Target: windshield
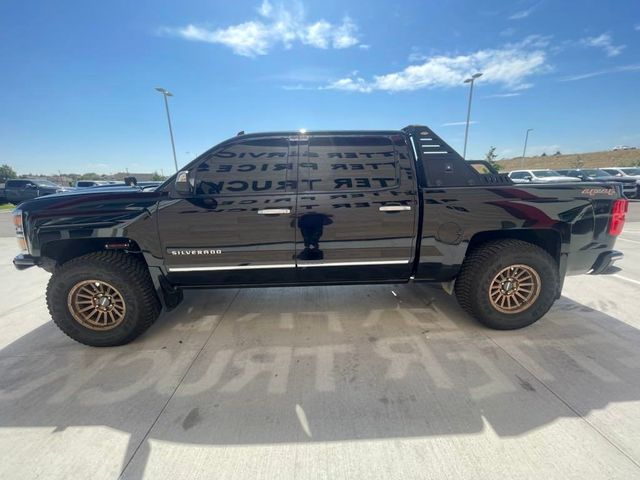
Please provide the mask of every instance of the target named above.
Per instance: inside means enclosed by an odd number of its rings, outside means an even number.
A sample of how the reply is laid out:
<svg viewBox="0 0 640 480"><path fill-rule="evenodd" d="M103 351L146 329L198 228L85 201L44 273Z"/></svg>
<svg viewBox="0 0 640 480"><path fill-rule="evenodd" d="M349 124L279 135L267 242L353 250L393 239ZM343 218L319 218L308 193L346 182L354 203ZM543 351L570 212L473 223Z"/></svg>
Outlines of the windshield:
<svg viewBox="0 0 640 480"><path fill-rule="evenodd" d="M612 175L602 170L592 169L586 169L581 171L586 175L590 177L598 178L605 177L611 177Z"/></svg>
<svg viewBox="0 0 640 480"><path fill-rule="evenodd" d="M621 169L625 174L630 175L640 175L640 168L625 168Z"/></svg>
<svg viewBox="0 0 640 480"><path fill-rule="evenodd" d="M556 171L550 170L534 170L533 173L536 177L553 177L564 176L562 175Z"/></svg>
<svg viewBox="0 0 640 480"><path fill-rule="evenodd" d="M39 187L57 188L61 188L58 185L52 182L44 180L39 180L35 181L32 181Z"/></svg>

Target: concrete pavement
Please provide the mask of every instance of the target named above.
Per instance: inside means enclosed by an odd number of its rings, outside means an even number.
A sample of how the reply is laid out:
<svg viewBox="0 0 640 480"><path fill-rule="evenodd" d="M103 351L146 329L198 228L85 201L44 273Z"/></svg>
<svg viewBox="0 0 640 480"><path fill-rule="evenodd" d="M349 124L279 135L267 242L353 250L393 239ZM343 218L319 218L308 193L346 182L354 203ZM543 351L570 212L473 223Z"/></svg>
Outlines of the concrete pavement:
<svg viewBox="0 0 640 480"><path fill-rule="evenodd" d="M17 245L13 238L0 238L0 401L0 478L172 478L480 478L640 478L640 328L636 300L640 293L640 222L629 222L616 246L627 254L615 275L568 277L563 297L542 321L517 332L494 332L475 323L441 289L424 285L250 289L188 292L182 306L161 318L143 337L129 346L94 350L69 340L50 322L43 296L48 274L36 268L17 273L9 263Z"/></svg>

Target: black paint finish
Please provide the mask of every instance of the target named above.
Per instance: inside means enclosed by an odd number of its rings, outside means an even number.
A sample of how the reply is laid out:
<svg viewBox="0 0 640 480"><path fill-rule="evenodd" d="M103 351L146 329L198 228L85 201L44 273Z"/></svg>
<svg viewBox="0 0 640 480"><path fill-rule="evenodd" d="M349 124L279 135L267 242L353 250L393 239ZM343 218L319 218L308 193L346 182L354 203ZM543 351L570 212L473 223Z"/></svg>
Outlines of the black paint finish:
<svg viewBox="0 0 640 480"><path fill-rule="evenodd" d="M185 167L192 190L184 196L173 189L173 177L153 192L134 189L53 195L29 201L21 205L32 262L50 269L72 257L112 245L144 257L156 282L178 287L214 287L383 282L424 281L448 281L454 279L470 247L495 238L520 238L542 246L557 259L561 275L583 273L591 269L599 256L611 250L616 239L606 233L613 201L620 198L620 186L597 184L515 185L499 174L481 175L427 127L416 126L401 131L282 133L240 135L214 147Z"/></svg>

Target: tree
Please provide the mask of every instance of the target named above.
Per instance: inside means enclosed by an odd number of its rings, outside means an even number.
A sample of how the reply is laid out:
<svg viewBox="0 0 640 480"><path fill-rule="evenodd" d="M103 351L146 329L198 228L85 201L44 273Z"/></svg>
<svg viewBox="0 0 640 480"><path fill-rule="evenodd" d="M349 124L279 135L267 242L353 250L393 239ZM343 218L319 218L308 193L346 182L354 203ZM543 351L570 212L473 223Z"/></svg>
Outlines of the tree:
<svg viewBox="0 0 640 480"><path fill-rule="evenodd" d="M153 182L154 181L161 181L165 180L165 177L161 175L156 171L154 171L151 178Z"/></svg>
<svg viewBox="0 0 640 480"><path fill-rule="evenodd" d="M17 178L17 174L13 168L6 164L3 164L0 168L0 182L3 183L7 181L5 180Z"/></svg>
<svg viewBox="0 0 640 480"><path fill-rule="evenodd" d="M500 171L502 169L502 165L499 164L496 160L498 156L495 151L496 147L495 146L491 146L487 153L485 155L485 160L490 163L490 164L496 171Z"/></svg>
<svg viewBox="0 0 640 480"><path fill-rule="evenodd" d="M542 152L541 157L546 157L547 156L546 152Z"/></svg>
<svg viewBox="0 0 640 480"><path fill-rule="evenodd" d="M577 155L575 159L572 162L572 167L576 169L580 169L584 164L583 160L582 160L580 155Z"/></svg>
<svg viewBox="0 0 640 480"><path fill-rule="evenodd" d="M559 150L555 152L554 155L554 156L558 156L562 155L560 151Z"/></svg>

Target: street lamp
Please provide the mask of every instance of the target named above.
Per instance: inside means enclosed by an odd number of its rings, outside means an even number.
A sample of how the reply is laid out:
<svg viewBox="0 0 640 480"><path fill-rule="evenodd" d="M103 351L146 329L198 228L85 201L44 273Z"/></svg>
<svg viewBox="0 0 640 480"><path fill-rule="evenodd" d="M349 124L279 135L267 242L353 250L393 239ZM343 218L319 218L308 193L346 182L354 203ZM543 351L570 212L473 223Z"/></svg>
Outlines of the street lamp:
<svg viewBox="0 0 640 480"><path fill-rule="evenodd" d="M472 75L471 77L464 80L464 83L470 83L470 88L467 117L465 132L464 147L463 154L463 158L466 159L466 154L468 134L469 125L470 121L470 117L472 98L474 81L484 74L479 72Z"/></svg>
<svg viewBox="0 0 640 480"><path fill-rule="evenodd" d="M527 147L529 132L534 130L532 128L528 128L526 132L524 145L522 158L521 161L521 169L525 168L524 167L524 159L526 155L526 151Z"/></svg>
<svg viewBox="0 0 640 480"><path fill-rule="evenodd" d="M169 110L168 101L167 97L173 96L173 94L165 89L161 87L155 87L155 89L163 95L167 117L171 142L174 161L176 171L178 171L178 167L175 148L174 140L173 136L171 120Z"/></svg>

